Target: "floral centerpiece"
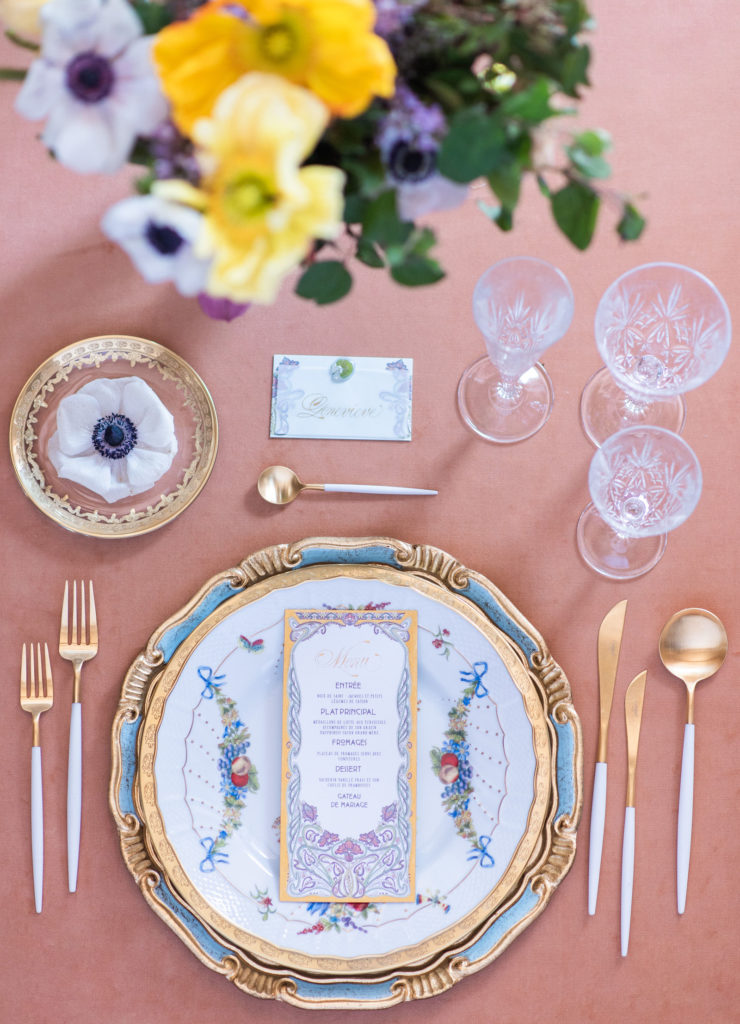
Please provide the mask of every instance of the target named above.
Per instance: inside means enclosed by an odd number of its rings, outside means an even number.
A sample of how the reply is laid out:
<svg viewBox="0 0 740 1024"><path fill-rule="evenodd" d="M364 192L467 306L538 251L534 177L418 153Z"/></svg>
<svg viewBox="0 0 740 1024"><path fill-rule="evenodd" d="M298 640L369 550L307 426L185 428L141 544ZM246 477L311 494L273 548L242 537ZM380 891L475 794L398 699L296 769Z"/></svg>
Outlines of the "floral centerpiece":
<svg viewBox="0 0 740 1024"><path fill-rule="evenodd" d="M211 0L205 3L163 0L0 0L0 17L9 38L34 54L28 66L2 69L2 78L23 80L15 104L20 115L45 122L41 138L57 161L80 173L112 173L129 163L143 166L135 191L103 214L102 230L124 248L148 282L172 281L182 295L198 297L205 312L228 319L253 303L273 303L287 277L294 276L297 294L321 304L341 299L350 289L352 260L389 272L400 286L428 285L445 276L434 254L435 232L421 222L425 214L461 204L475 181L487 181L494 201L478 201L483 214L502 230L512 230L523 177L534 175L560 229L582 250L590 244L604 194L609 138L601 129L569 132L560 127L587 83L589 15L583 0ZM625 240L638 238L645 222L630 198L612 194L618 209L616 229Z"/></svg>

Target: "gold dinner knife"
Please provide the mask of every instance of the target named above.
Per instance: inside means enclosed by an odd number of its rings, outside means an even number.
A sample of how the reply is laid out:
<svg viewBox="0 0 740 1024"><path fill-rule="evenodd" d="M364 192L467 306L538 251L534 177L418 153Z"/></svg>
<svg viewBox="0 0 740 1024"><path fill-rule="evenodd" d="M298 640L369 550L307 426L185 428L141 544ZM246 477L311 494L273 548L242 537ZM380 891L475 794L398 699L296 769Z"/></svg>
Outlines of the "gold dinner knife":
<svg viewBox="0 0 740 1024"><path fill-rule="evenodd" d="M598 659L600 702L600 721L597 757L595 768L590 827L588 894L588 914L595 914L598 892L606 807L607 771L607 744L608 728L627 603L624 599L617 604L607 613L600 626L598 638Z"/></svg>
<svg viewBox="0 0 740 1024"><path fill-rule="evenodd" d="M628 777L622 853L621 902L621 954L624 958L628 951L630 927L634 870L635 834L635 782L637 757L647 672L643 671L629 684L625 699L625 716L627 736L628 768Z"/></svg>

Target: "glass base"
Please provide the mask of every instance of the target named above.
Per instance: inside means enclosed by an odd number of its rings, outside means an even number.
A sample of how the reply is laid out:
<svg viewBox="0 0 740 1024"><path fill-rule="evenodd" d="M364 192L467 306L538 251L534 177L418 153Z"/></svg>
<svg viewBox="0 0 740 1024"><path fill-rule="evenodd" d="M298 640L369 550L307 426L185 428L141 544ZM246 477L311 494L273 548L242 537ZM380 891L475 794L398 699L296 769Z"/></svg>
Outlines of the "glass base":
<svg viewBox="0 0 740 1024"><path fill-rule="evenodd" d="M629 580L641 576L655 567L665 551L667 540L666 534L644 537L627 537L614 531L601 517L593 503L588 504L579 518L576 532L578 550L585 562L600 575L616 580Z"/></svg>
<svg viewBox="0 0 740 1024"><path fill-rule="evenodd" d="M598 447L609 437L620 430L635 426L659 426L677 433L682 431L686 417L686 406L682 395L677 395L662 399L639 401L632 398L618 386L606 367L602 367L592 376L583 389L580 405L580 414L583 428L590 441Z"/></svg>
<svg viewBox="0 0 740 1024"><path fill-rule="evenodd" d="M488 356L483 356L464 371L458 386L458 404L461 415L467 426L482 438L500 444L513 443L527 439L540 430L549 417L553 404L554 394L551 380L543 366L537 363L518 378L515 396L503 397L496 393L510 387Z"/></svg>

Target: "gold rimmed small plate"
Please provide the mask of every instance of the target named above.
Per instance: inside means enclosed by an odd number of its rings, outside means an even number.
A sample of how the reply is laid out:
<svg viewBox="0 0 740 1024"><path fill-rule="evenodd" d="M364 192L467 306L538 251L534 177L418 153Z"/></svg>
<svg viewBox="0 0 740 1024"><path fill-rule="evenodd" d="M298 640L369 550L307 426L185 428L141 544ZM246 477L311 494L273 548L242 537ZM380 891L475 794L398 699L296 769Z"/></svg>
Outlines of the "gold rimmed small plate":
<svg viewBox="0 0 740 1024"><path fill-rule="evenodd" d="M107 335L81 340L56 352L34 372L22 389L13 409L10 426L10 450L15 473L25 494L45 514L66 529L89 536L115 538L139 535L160 528L187 508L205 486L214 464L219 440L215 406L205 384L189 364L178 355L154 341L125 335ZM94 379L138 376L150 386L173 416L178 449L170 469L147 492L111 503L78 484L58 476L48 456L49 441L55 431L57 411L60 401Z"/></svg>

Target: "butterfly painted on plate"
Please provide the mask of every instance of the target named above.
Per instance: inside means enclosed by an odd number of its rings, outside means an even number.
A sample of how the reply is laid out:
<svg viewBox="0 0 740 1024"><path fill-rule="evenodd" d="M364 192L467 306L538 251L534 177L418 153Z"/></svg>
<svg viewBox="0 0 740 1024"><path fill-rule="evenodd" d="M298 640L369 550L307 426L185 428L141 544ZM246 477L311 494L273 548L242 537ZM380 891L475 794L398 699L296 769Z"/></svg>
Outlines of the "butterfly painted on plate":
<svg viewBox="0 0 740 1024"><path fill-rule="evenodd" d="M257 653L262 651L264 647L264 642L262 638L251 641L246 637L240 634L239 638L239 642L242 647L248 651L253 653Z"/></svg>

